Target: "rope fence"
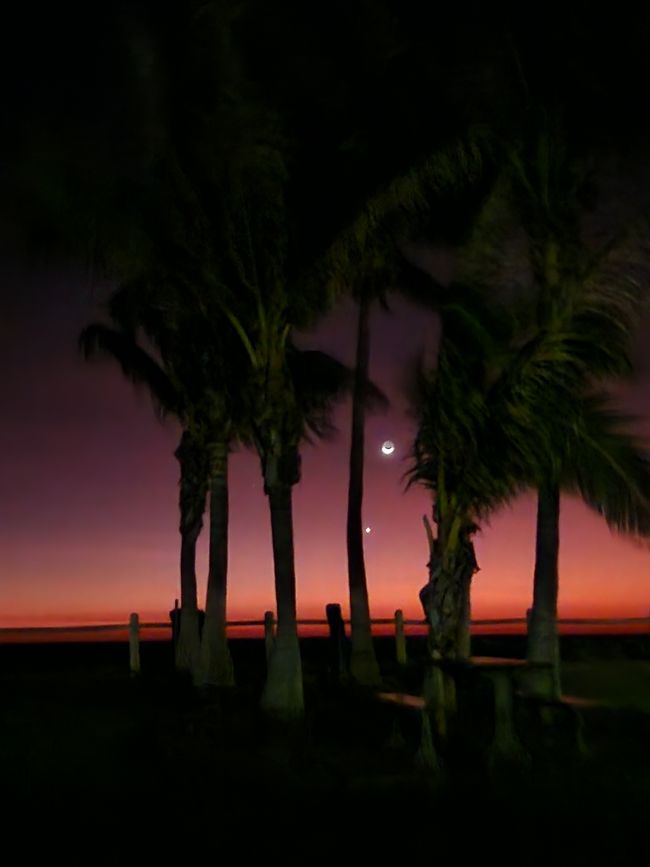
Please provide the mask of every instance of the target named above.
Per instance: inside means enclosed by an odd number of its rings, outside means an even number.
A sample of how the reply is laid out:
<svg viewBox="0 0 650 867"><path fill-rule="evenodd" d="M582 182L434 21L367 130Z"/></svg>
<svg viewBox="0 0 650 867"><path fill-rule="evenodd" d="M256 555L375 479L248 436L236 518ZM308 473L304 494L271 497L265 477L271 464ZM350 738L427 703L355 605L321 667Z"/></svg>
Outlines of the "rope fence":
<svg viewBox="0 0 650 867"><path fill-rule="evenodd" d="M0 636L16 634L31 634L94 633L113 632L117 630L126 630L129 626L129 621L109 624L52 626L18 626L0 627ZM614 618L562 618L557 621L559 627L568 626L594 626L605 627L610 626L647 625L650 629L650 616L648 617ZM475 619L471 621L471 627L489 627L527 625L527 617L512 618ZM264 627L267 622L266 618L253 620L233 620L227 622L228 628ZM171 622L139 622L139 630L167 630L172 628ZM297 619L298 626L311 626L328 627L328 619ZM398 619L396 615L391 618L373 618L371 622L373 626L395 626ZM424 619L408 619L401 617L401 624L405 627L427 627ZM349 618L342 618L346 625L350 624Z"/></svg>
<svg viewBox="0 0 650 867"><path fill-rule="evenodd" d="M171 630L174 642L180 621L180 609L176 606L173 612L174 618L167 622L141 622L137 613L131 613L128 623L121 623L89 625L12 627L0 627L0 640L24 637L88 634L128 633L130 671L134 676L140 672L140 638L143 630ZM391 626L395 644L396 661L401 665L407 664L406 627L418 627L425 632L426 624L423 619L405 619L401 609L397 609L392 618L375 618L371 620L372 626ZM297 621L298 626L324 627L328 629L330 639L338 648L345 634L345 625L350 625L350 620L342 617L340 605L333 603L326 606L327 618L304 618ZM567 618L558 620L558 627L603 628L646 626L650 635L650 616L627 618ZM274 612L266 611L263 619L228 621L227 626L231 628L262 628L264 637L267 660L274 645L276 623ZM470 627L502 627L527 626L530 610L526 618L496 618L471 620Z"/></svg>

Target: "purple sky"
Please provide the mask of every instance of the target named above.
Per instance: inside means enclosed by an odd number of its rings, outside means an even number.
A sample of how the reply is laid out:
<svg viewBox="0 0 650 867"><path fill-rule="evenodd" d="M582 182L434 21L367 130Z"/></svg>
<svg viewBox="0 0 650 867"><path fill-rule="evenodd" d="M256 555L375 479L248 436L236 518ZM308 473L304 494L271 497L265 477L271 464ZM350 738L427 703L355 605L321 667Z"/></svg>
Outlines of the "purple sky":
<svg viewBox="0 0 650 867"><path fill-rule="evenodd" d="M87 274L15 271L2 273L1 296L10 300L0 322L0 359L3 421L0 438L0 626L123 620L134 610L147 619L164 617L178 594L177 467L173 454L179 434L173 423L158 424L145 393L136 393L109 361L86 364L77 353L76 340L82 325L102 315L98 305L105 292L92 286ZM371 375L391 398L391 409L368 422L364 521L372 530L365 539L372 614L384 617L400 606L408 616L420 617L417 592L426 579L427 546L420 516L430 508L425 491L404 492L403 475L413 433L402 394L407 365L435 334L435 320L399 299L392 299L390 313L377 309L373 312ZM304 449L303 480L295 492L296 551L299 607L302 616L320 616L327 601L340 601L347 610L345 535L349 405L337 411L338 435L333 441ZM562 505L561 612L570 616L646 615L650 606L648 550L611 535L603 522L569 499ZM256 617L274 606L269 520L256 457L239 452L233 456L231 476L230 613L232 618ZM477 540L481 568L474 585L474 613L477 617L522 615L530 604L534 545L534 501L525 496L495 518ZM350 302L343 302L304 342L330 351L345 362L352 363L356 313ZM646 374L628 392L628 402L648 416ZM202 595L207 565L205 536L200 545L199 576ZM385 459L379 450L385 438L396 442L396 455Z"/></svg>

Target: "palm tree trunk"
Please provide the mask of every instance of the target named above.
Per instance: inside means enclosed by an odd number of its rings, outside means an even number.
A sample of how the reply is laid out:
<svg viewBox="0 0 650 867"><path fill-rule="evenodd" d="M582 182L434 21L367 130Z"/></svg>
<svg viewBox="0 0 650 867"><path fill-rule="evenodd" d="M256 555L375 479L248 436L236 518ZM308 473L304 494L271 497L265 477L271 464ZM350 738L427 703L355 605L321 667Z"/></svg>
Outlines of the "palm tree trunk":
<svg viewBox="0 0 650 867"><path fill-rule="evenodd" d="M538 495L536 549L533 604L529 624L527 648L527 658L532 667L530 682L532 691L551 699L559 698L560 692L559 665L559 645L557 625L559 535L560 491L558 484L550 484L539 488Z"/></svg>
<svg viewBox="0 0 650 867"><path fill-rule="evenodd" d="M210 533L209 566L206 601L206 612L201 644L201 684L213 686L234 686L233 667L228 645L226 628L227 622L226 604L227 594L228 534L229 505L228 490L228 443L215 443L211 448Z"/></svg>
<svg viewBox="0 0 650 867"><path fill-rule="evenodd" d="M356 356L356 364L353 397L347 523L347 545L351 624L351 650L350 671L353 678L362 685L373 686L382 682L373 645L363 543L362 508L363 494L365 405L365 386L368 377L369 359L369 300L365 293L360 296Z"/></svg>
<svg viewBox="0 0 650 867"><path fill-rule="evenodd" d="M188 430L184 430L178 447L175 453L180 465L180 489L179 498L181 545L180 567L181 579L181 602L180 627L176 650L176 670L191 672L194 681L198 682L200 659L200 643L196 572L196 545L202 526L205 505L207 468L202 446Z"/></svg>
<svg viewBox="0 0 650 867"><path fill-rule="evenodd" d="M428 520L424 518L429 544L429 580L420 592L420 599L429 627L428 648L432 660L449 660L468 659L471 648L470 626L472 577L478 569L473 542L469 537L460 538L454 551L447 551L447 556L443 558L440 552L439 541L434 539Z"/></svg>
<svg viewBox="0 0 650 867"><path fill-rule="evenodd" d="M295 721L302 717L304 709L302 670L296 618L296 588L294 558L292 506L292 486L279 481L267 488L270 507L277 611L277 631L274 646L268 662L267 678L262 697L262 708L270 715L285 721Z"/></svg>
<svg viewBox="0 0 650 867"><path fill-rule="evenodd" d="M198 670L200 655L199 622L198 616L196 570L195 566L197 541L201 526L185 529L181 534L181 552L180 561L181 583L181 607L180 628L175 657L176 670L190 672L194 678Z"/></svg>
<svg viewBox="0 0 650 867"><path fill-rule="evenodd" d="M460 650L460 644L465 628L465 593L459 581L457 572L442 569L420 592L420 597L429 627L428 648L432 660L454 660L464 655Z"/></svg>

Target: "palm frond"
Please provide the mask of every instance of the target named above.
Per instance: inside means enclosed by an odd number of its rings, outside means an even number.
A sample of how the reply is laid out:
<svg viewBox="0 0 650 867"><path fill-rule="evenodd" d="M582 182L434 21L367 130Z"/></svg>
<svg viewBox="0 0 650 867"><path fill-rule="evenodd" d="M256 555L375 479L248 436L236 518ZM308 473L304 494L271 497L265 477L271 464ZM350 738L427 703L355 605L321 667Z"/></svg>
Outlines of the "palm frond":
<svg viewBox="0 0 650 867"><path fill-rule="evenodd" d="M415 233L419 222L430 207L432 197L476 179L482 164L481 150L475 136L469 135L465 141L457 141L431 155L422 162L397 177L370 196L355 217L333 242L322 263L325 282L336 295L370 286L376 291L383 289L399 268L400 254L398 245Z"/></svg>
<svg viewBox="0 0 650 867"><path fill-rule="evenodd" d="M79 337L79 347L86 359L102 355L114 359L119 365L123 373L134 385L146 388L150 394L158 413L162 417L171 414L183 416L183 398L159 363L136 342L130 334L100 323L95 323L84 328Z"/></svg>
<svg viewBox="0 0 650 867"><path fill-rule="evenodd" d="M319 350L301 350L291 344L287 357L292 386L296 396L297 407L303 419L307 437L326 438L336 432L332 421L332 412L335 404L352 391L354 380L354 372L347 366L330 355ZM369 379L364 386L364 398L370 411L387 408L388 403L387 396Z"/></svg>
<svg viewBox="0 0 650 867"><path fill-rule="evenodd" d="M566 444L564 487L579 495L587 505L603 517L614 531L644 537L650 536L650 450L645 442L633 433L637 420L618 411L606 394L596 393L583 398L573 423L569 427Z"/></svg>

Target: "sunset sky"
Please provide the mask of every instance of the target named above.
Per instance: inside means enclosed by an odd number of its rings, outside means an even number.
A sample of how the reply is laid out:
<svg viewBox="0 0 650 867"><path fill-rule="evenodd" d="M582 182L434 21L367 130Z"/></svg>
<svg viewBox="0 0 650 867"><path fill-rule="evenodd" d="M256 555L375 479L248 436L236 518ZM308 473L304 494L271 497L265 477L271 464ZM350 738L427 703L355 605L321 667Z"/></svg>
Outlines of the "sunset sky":
<svg viewBox="0 0 650 867"><path fill-rule="evenodd" d="M100 315L106 287L93 286L89 274L19 268L3 270L1 292L10 302L3 312L0 358L3 421L0 435L0 627L125 621L130 611L138 611L143 619L164 619L178 594L177 465L173 455L179 432L173 423L158 424L146 394L136 392L109 361L85 363L77 353L76 340L82 326ZM425 491L404 491L403 474L412 437L403 394L408 363L435 337L434 319L395 298L389 312L376 310L373 317L371 375L391 398L391 409L368 422L364 522L372 529L365 542L372 614L385 617L401 606L407 616L420 617L418 591L426 579L427 546L420 516L430 508ZM339 601L347 611L345 533L349 405L343 405L336 416L340 434L332 441L304 449L303 480L294 492L299 615L319 618L327 602ZM567 616L646 616L650 607L650 552L639 545L613 536L602 521L568 497L562 511L560 614ZM232 619L255 618L274 606L269 520L256 458L239 452L232 459L229 612ZM534 501L527 496L496 517L478 538L477 551L481 569L473 585L474 617L522 616L531 601L534 542ZM304 342L326 350L351 363L355 310L345 301ZM626 395L626 404L650 418L648 378L644 373ZM200 595L203 599L207 562L204 533L199 556ZM380 455L383 440L392 439L398 448L390 459Z"/></svg>
<svg viewBox="0 0 650 867"><path fill-rule="evenodd" d="M118 226L117 247L129 233L130 197L159 146L163 75L151 58L176 36L177 18L163 14L165 4L146 0L142 3L50 4L34 29L32 6L13 5L0 58L2 95L0 182L0 588L0 627L123 621L135 610L146 620L164 619L178 594L177 426L156 421L147 394L137 393L110 361L84 363L76 347L81 328L99 317L111 286L100 285L95 274L62 263L88 261L91 246ZM286 118L310 155L332 146L331 174L343 190L378 157L414 140L424 146L437 124L463 117L467 95L480 123L502 109L501 77L516 39L534 81L563 105L572 134L588 119L588 144L597 133L613 194L599 212L608 232L619 228L650 199L648 114L636 93L649 74L646 30L627 15L575 11L563 33L544 4L536 17L514 4L511 34L488 4L393 4L406 46L397 81L367 77L365 52L375 44L351 5L340 2L326 29L301 4L287 3L286 47L280 52L267 31L277 17L266 3L257 3L249 50L252 74L291 86ZM421 617L417 593L426 580L427 547L421 517L430 507L427 493L403 485L414 431L406 411L404 388L408 366L426 345L435 345L435 320L395 298L387 311L373 311L371 375L392 400L390 410L367 421L364 523L372 529L365 540L371 606L374 616L387 616L400 606L408 617ZM304 617L321 617L326 602L339 601L347 611L345 532L350 410L348 402L337 410L338 438L303 450L303 479L295 491L295 534L299 613ZM650 548L615 536L579 503L566 497L562 506L560 614L566 616L648 616L650 608ZM232 458L229 605L231 619L257 618L274 605L269 519L256 457L238 452ZM523 616L531 603L535 520L534 498L528 495L495 517L476 539L480 570L473 584L473 615L478 618ZM355 321L354 305L345 301L303 341L352 363ZM626 407L642 416L641 432L650 435L650 326L640 328L639 380L619 391ZM369 146L349 163L337 161L361 131ZM200 599L204 598L207 557L205 532L199 550ZM396 452L388 459L379 451L385 438L396 442ZM324 181L324 205L339 201ZM441 204L438 222L445 225L450 212ZM324 129L329 116L342 128ZM496 108L487 103L494 87Z"/></svg>

